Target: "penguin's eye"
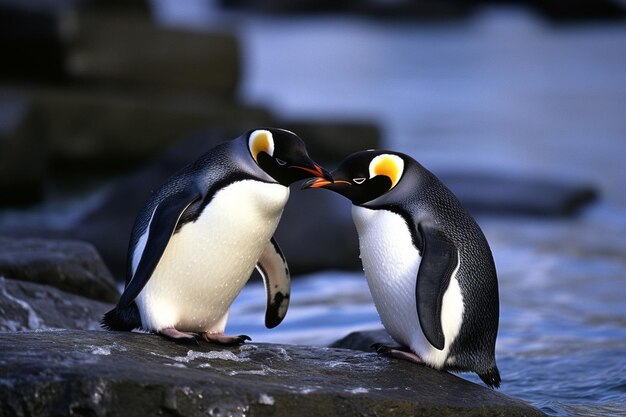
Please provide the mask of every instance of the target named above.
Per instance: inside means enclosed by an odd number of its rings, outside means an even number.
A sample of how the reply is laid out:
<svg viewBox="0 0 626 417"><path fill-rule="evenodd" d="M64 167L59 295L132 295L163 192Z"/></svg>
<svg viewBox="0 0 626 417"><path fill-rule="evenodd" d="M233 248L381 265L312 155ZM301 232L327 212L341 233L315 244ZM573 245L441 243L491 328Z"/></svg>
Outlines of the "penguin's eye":
<svg viewBox="0 0 626 417"><path fill-rule="evenodd" d="M276 158L276 161L278 165L282 166L286 165L286 162L278 158Z"/></svg>
<svg viewBox="0 0 626 417"><path fill-rule="evenodd" d="M355 178L352 180L355 184L359 185L363 183L364 181L365 183L366 178L360 177L362 178Z"/></svg>
<svg viewBox="0 0 626 417"><path fill-rule="evenodd" d="M249 135L249 139L248 144L250 152L255 161L258 162L258 156L262 151L273 157L274 148L274 144L273 137L271 132L267 130L255 130Z"/></svg>
<svg viewBox="0 0 626 417"><path fill-rule="evenodd" d="M386 176L390 179L391 183L390 189L394 187L398 182L403 174L404 162L402 158L397 155L389 154L382 154L375 157L370 163L369 168L370 178L380 175Z"/></svg>

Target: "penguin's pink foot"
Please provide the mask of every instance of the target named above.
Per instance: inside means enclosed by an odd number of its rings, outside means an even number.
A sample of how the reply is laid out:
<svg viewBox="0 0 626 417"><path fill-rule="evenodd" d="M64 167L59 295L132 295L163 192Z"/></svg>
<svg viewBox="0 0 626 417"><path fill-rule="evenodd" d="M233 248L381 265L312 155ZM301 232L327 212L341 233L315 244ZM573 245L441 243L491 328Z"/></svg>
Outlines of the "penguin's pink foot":
<svg viewBox="0 0 626 417"><path fill-rule="evenodd" d="M370 346L374 348L379 355L384 356L405 360L418 364L423 365L425 364L423 360L416 354L411 351L405 347L392 347L384 345L380 343L376 343Z"/></svg>
<svg viewBox="0 0 626 417"><path fill-rule="evenodd" d="M250 341L252 339L246 335L232 336L228 336L221 333L214 333L204 332L200 334L204 340L211 343L214 343L226 346L230 346L237 345L245 343L246 340Z"/></svg>
<svg viewBox="0 0 626 417"><path fill-rule="evenodd" d="M197 343L197 334L189 332L182 332L178 330L173 327L169 328L166 328L159 331L159 334L175 341L179 343Z"/></svg>

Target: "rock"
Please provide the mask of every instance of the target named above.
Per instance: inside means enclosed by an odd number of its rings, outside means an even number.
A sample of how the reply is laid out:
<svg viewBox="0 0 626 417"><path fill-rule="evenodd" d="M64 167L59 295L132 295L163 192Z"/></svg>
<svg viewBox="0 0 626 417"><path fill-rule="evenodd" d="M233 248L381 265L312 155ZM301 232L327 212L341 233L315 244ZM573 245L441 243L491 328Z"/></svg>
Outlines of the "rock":
<svg viewBox="0 0 626 417"><path fill-rule="evenodd" d="M626 15L626 5L618 0L570 0L566 1L560 0L527 0L526 3L540 13L541 15L554 22L580 22L593 20L612 21L616 21L623 20Z"/></svg>
<svg viewBox="0 0 626 417"><path fill-rule="evenodd" d="M64 292L50 286L3 278L0 274L0 332L9 332L29 330L62 329L84 329L95 330L99 329L99 322L105 312L111 309L112 305Z"/></svg>
<svg viewBox="0 0 626 417"><path fill-rule="evenodd" d="M289 201L284 211L275 235L288 263L292 276L327 269L357 270L362 268L359 256L358 237L352 221L350 203L345 199L337 194L315 190L298 190L296 185L291 191Z"/></svg>
<svg viewBox="0 0 626 417"><path fill-rule="evenodd" d="M83 7L89 8L90 10L105 9L132 11L136 13L143 13L147 16L151 16L151 2L148 0L85 0L86 2Z"/></svg>
<svg viewBox="0 0 626 417"><path fill-rule="evenodd" d="M384 18L443 19L454 19L468 16L475 8L475 3L456 0L396 0L392 1L386 0L369 0L361 1L345 0L325 1L313 0L273 0L269 1L249 0L220 0L220 6L229 9L244 9L269 13L325 13L332 12L361 14L375 18Z"/></svg>
<svg viewBox="0 0 626 417"><path fill-rule="evenodd" d="M42 196L46 158L45 139L42 130L41 119L30 101L24 96L8 90L0 90L0 205L9 205L33 203L39 200Z"/></svg>
<svg viewBox="0 0 626 417"><path fill-rule="evenodd" d="M371 347L373 343L379 343L392 346L397 344L386 331L385 329L375 329L373 330L368 330L352 332L343 338L334 342L329 346L332 348L338 348L356 350L368 352L373 352L376 350Z"/></svg>
<svg viewBox="0 0 626 417"><path fill-rule="evenodd" d="M239 40L232 34L221 32L196 32L158 27L148 13L140 7L120 7L121 1L106 5L104 1L96 3L95 7L79 7L79 1L56 0L33 2L1 2L0 7L0 49L2 53L1 77L16 81L53 83L59 85L97 83L107 88L176 90L185 90L232 97L238 85L241 72Z"/></svg>
<svg viewBox="0 0 626 417"><path fill-rule="evenodd" d="M149 334L67 330L52 332L1 333L0 338L2 389L0 393L0 416L108 415L141 416L149 415L222 416L310 416L327 415L356 416L439 416L443 415L520 416L544 416L540 411L520 401L446 373L380 357L374 354L335 349L264 344L247 344L240 347L226 348L203 343L192 346L179 345Z"/></svg>
<svg viewBox="0 0 626 417"><path fill-rule="evenodd" d="M93 246L85 242L63 240L19 239L0 238L0 275L9 278L49 285L67 292L98 300L110 302L117 302L119 294L112 276Z"/></svg>
<svg viewBox="0 0 626 417"><path fill-rule="evenodd" d="M0 51L2 51L2 65L0 65L0 78L12 81L30 81L34 79L45 82L61 82L65 79L64 58L58 31L57 15L59 11L67 6L67 1L52 1L26 2L18 1L2 1L0 5Z"/></svg>
<svg viewBox="0 0 626 417"><path fill-rule="evenodd" d="M249 0L219 0L219 5L226 9L243 9L269 13L314 13L338 11L347 11L352 2L344 0L273 0L269 1Z"/></svg>
<svg viewBox="0 0 626 417"><path fill-rule="evenodd" d="M240 132L269 123L272 118L268 112L259 108L242 106L232 101L208 97L200 98L178 98L165 94L158 94L81 90L33 89L26 93L41 112L49 143L50 157L57 171L75 170L110 173L149 160L184 138L208 126L217 130L221 129L233 133L224 137L238 136Z"/></svg>
<svg viewBox="0 0 626 417"><path fill-rule="evenodd" d="M592 186L579 182L555 179L493 173L459 172L446 172L437 176L451 189L469 211L476 214L502 214L546 216L566 216L575 214L583 207L597 199L598 191Z"/></svg>
<svg viewBox="0 0 626 417"><path fill-rule="evenodd" d="M379 18L409 19L442 21L443 20L454 20L470 17L476 8L476 3L459 0L397 0L393 1L379 0L369 0L362 2L358 2L359 7L358 11L365 13L368 17Z"/></svg>
<svg viewBox="0 0 626 417"><path fill-rule="evenodd" d="M337 165L349 154L366 149L380 148L382 141L382 135L380 129L376 124L365 121L352 120L334 121L315 121L286 119L279 121L277 125L297 133L306 143L309 154L320 163Z"/></svg>
<svg viewBox="0 0 626 417"><path fill-rule="evenodd" d="M233 96L241 76L239 40L232 34L196 32L159 27L154 24L151 16L141 13L118 12L120 10L99 8L95 11L79 10L65 16L59 23L63 31L66 69L68 76L79 81L96 82L108 85L113 84L133 89L144 88L173 89Z"/></svg>

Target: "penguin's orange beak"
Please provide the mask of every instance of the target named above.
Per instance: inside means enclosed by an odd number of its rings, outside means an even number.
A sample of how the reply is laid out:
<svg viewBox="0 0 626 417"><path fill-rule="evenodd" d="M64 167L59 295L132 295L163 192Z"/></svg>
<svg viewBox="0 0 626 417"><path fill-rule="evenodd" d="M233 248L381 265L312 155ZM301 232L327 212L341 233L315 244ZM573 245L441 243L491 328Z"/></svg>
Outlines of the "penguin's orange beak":
<svg viewBox="0 0 626 417"><path fill-rule="evenodd" d="M296 165L289 167L302 170L311 174L316 177L312 179L319 179L324 180L328 183L332 183L332 177L329 172L324 169L320 166L318 164L314 163L311 168L303 166Z"/></svg>
<svg viewBox="0 0 626 417"><path fill-rule="evenodd" d="M330 181L325 178L316 177L306 181L302 186L302 189L316 188L320 188L329 185L333 183L333 181Z"/></svg>

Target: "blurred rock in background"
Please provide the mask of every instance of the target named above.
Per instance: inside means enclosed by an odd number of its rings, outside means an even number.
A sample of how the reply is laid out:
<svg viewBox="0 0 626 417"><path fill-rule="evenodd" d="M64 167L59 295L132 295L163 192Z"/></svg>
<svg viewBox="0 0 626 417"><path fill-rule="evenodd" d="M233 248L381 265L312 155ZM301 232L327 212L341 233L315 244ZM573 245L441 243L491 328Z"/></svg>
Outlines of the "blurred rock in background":
<svg viewBox="0 0 626 417"><path fill-rule="evenodd" d="M10 204L15 205L37 202L42 196L47 162L45 157L47 144L45 138L41 115L29 100L23 95L8 90L0 90L0 204Z"/></svg>
<svg viewBox="0 0 626 417"><path fill-rule="evenodd" d="M4 62L0 69L0 207L38 203L32 215L21 215L14 208L0 218L0 234L7 236L81 239L94 244L119 283L124 280L128 239L135 215L153 190L172 174L220 142L231 139L256 126L276 126L291 129L305 139L311 157L332 169L348 154L364 149L384 147L381 128L370 119L285 118L264 105L242 103L237 93L246 67L236 30L214 30L209 27L199 31L155 25L148 1L82 1L24 2L4 0L0 2L0 42ZM293 191L276 235L295 275L322 269L360 269L357 239L350 216L349 203L330 193ZM597 190L587 184L502 175L498 173L472 174L461 172L437 172L473 213L486 213L552 216L573 214L597 196ZM382 17L396 14L426 18L457 18L473 11L477 3L452 1L440 2L287 2L223 1L224 7L290 11L359 11ZM67 212L60 216L47 215L48 209L61 206Z"/></svg>
<svg viewBox="0 0 626 417"><path fill-rule="evenodd" d="M421 20L445 20L466 18L476 11L480 6L504 3L491 0L475 0L471 1L457 0L362 0L317 1L313 0L220 0L219 3L223 8L244 10L268 13L342 13L357 14L378 18L395 18ZM626 6L623 1L617 0L508 0L505 5L520 5L536 11L542 16L554 22L561 22L623 19L626 15Z"/></svg>
<svg viewBox="0 0 626 417"><path fill-rule="evenodd" d="M147 2L68 1L24 3L1 1L0 9L0 41L4 64L0 68L0 206L12 207L16 204L63 204L63 199L87 199L95 204L76 204L70 220L60 222L55 218L9 217L0 223L0 232L6 236L80 239L94 244L119 281L124 281L128 239L135 215L153 190L179 169L222 141L234 138L250 129L261 126L276 126L291 129L303 137L312 156L324 164L337 164L347 153L380 146L380 132L375 123L355 120L282 120L265 107L242 104L236 94L243 70L239 40L232 31L193 31L160 27L153 22ZM356 241L349 216L345 211L326 211L328 204L341 204L336 197L321 193L317 195L295 192L284 217L278 237L295 273L330 267L352 268L357 266ZM324 211L325 222L314 220Z"/></svg>

